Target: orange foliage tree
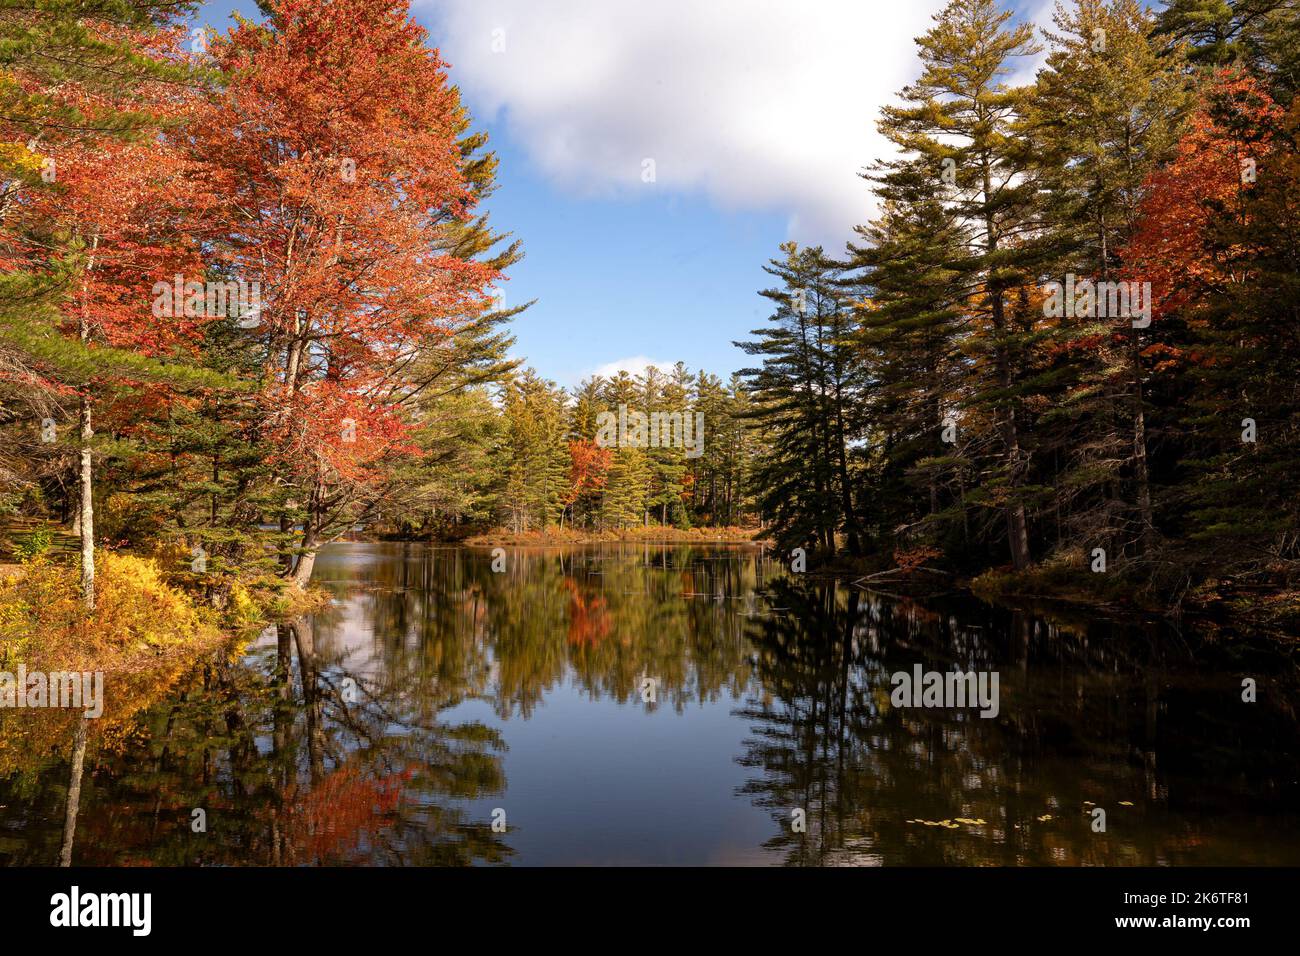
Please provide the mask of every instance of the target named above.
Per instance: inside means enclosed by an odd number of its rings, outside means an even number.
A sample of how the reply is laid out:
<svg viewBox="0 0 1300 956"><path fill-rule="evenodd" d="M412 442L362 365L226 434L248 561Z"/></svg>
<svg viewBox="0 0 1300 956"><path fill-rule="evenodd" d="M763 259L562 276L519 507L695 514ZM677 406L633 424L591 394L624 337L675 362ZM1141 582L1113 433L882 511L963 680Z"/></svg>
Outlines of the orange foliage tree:
<svg viewBox="0 0 1300 956"><path fill-rule="evenodd" d="M405 0L282 0L272 6L266 27L243 22L210 50L229 82L199 113L190 139L194 155L205 160L204 185L224 198L209 239L224 268L259 287L261 306L254 334L263 342L262 431L273 446L283 481L292 488L303 527L296 563L285 572L305 584L320 546L350 528L373 507L388 464L415 453L405 409L418 390L408 372L424 352L447 344L468 316L483 312L496 270L455 254L447 226L468 219L475 201L456 141L462 110L437 51L425 46L426 32L410 18Z"/></svg>
<svg viewBox="0 0 1300 956"><path fill-rule="evenodd" d="M1127 277L1152 282L1154 319L1184 308L1199 296L1224 291L1229 284L1246 281L1246 273L1234 267L1244 263L1231 249L1219 249L1207 241L1209 229L1223 217L1241 215L1243 195L1252 187L1273 149L1274 131L1283 111L1277 106L1259 81L1244 73L1221 69L1216 75L1179 146L1174 160L1150 179L1133 239L1122 252Z"/></svg>
<svg viewBox="0 0 1300 956"><path fill-rule="evenodd" d="M88 117L131 111L136 124L151 124L156 133L115 138L93 128L40 145L51 188L31 192L23 206L24 237L7 246L26 249L28 263L49 272L60 268L69 252L75 265L60 303L63 334L80 342L82 351L72 358L56 349L36 347L37 366L49 368L48 383L77 399L82 589L87 608L95 608L94 446L97 404L147 382L157 393L166 394L168 384L201 384L209 378L177 361L178 353L194 354L205 315L155 309L154 283L199 278L203 269L192 224L210 208L203 193L179 187L186 163L174 144L155 130L184 120L191 101L186 89L156 78L112 93L75 83L62 84L56 95L60 106ZM104 34L130 43L137 56L167 64L181 61L179 30L133 33L104 25Z"/></svg>
<svg viewBox="0 0 1300 956"><path fill-rule="evenodd" d="M613 455L612 450L598 445L594 440L570 440L568 444L570 463L569 484L561 503L567 508L572 508L580 501L593 499L606 486Z"/></svg>

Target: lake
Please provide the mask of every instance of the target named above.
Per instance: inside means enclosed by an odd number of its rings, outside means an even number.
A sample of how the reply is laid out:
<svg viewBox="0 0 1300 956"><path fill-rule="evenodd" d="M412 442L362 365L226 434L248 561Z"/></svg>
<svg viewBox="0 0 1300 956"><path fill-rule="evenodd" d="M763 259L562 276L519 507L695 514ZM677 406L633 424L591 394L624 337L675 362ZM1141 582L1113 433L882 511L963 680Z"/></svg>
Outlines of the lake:
<svg viewBox="0 0 1300 956"><path fill-rule="evenodd" d="M1152 621L1105 622L1085 612L1011 610L960 593L920 600L798 574L758 546L607 545L558 549L491 549L392 543L340 543L323 551L313 578L334 596L330 607L300 621L266 628L245 650L208 661L140 715L134 727L93 741L86 756L71 855L81 865L553 864L804 865L1131 865L1300 863L1300 755L1295 666L1269 641ZM0 864L51 865L60 859L70 774L66 749L0 782ZM899 706L891 697L895 674L915 672L996 674L997 716L970 706ZM1242 700L1246 678L1255 681L1255 701Z"/></svg>

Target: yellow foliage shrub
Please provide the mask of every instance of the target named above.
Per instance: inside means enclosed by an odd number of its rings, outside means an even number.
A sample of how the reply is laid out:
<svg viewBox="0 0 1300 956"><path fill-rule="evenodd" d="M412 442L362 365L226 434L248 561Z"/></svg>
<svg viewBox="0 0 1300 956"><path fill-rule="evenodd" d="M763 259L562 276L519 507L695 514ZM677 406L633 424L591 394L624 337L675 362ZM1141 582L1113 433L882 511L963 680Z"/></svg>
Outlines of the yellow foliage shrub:
<svg viewBox="0 0 1300 956"><path fill-rule="evenodd" d="M0 655L15 660L39 649L31 645L36 638L45 647L69 644L89 655L174 646L195 639L209 622L197 607L181 593L166 584L155 561L102 551L96 560L96 607L93 617L87 614L81 601L79 568L40 560L28 565L22 578L0 583Z"/></svg>
<svg viewBox="0 0 1300 956"><path fill-rule="evenodd" d="M199 609L185 594L167 585L155 560L100 551L96 563L96 611L88 614L81 599L79 568L42 559L28 563L17 573L0 577L0 670L13 672L20 663L30 671L102 671L105 709L101 719L89 721L91 734L99 746L129 731L131 716L160 698L204 655L220 647L225 641L209 611ZM22 767L46 753L67 745L80 713L71 709L0 711L0 774Z"/></svg>
<svg viewBox="0 0 1300 956"><path fill-rule="evenodd" d="M95 621L90 631L96 641L119 647L143 645L158 648L185 643L195 638L207 623L204 614L183 594L167 585L157 564L152 561L127 555L105 554L97 572Z"/></svg>

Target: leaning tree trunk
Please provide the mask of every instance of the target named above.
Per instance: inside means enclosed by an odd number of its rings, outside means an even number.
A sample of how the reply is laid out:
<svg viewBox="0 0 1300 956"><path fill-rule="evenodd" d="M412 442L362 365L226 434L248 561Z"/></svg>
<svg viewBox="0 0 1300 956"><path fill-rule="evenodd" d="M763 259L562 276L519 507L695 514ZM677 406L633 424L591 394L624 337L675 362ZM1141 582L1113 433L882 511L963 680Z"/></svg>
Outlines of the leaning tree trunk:
<svg viewBox="0 0 1300 956"><path fill-rule="evenodd" d="M297 563L292 575L292 580L300 587L305 588L312 575L319 546L315 533L309 530L304 533Z"/></svg>
<svg viewBox="0 0 1300 956"><path fill-rule="evenodd" d="M59 860L60 867L70 867L75 836L87 739L87 722L84 716L78 720L75 732L69 774L69 784L65 814L65 820Z"/></svg>
<svg viewBox="0 0 1300 956"><path fill-rule="evenodd" d="M301 588L305 588L310 580L321 543L319 533L321 526L318 513L312 508L304 522L302 536L298 550L299 554L291 576L294 583ZM319 499L313 494L313 502Z"/></svg>
<svg viewBox="0 0 1300 956"><path fill-rule="evenodd" d="M300 587L305 588L309 582L313 572L317 552L313 549L302 554L293 575L293 581Z"/></svg>
<svg viewBox="0 0 1300 956"><path fill-rule="evenodd" d="M303 524L297 559L288 577L301 588L305 588L311 577L321 542L320 533L323 526L323 514L321 505L323 489L318 478L310 496Z"/></svg>

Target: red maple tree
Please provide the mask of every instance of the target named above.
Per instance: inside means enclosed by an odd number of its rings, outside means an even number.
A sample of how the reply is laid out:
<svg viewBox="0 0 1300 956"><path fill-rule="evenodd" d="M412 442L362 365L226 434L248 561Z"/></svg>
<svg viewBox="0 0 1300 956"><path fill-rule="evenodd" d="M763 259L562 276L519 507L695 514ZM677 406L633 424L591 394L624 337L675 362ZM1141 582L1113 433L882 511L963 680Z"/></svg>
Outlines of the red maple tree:
<svg viewBox="0 0 1300 956"><path fill-rule="evenodd" d="M417 388L409 373L423 352L446 342L467 319L491 306L486 290L498 275L491 267L456 255L446 226L469 216L476 199L461 166L455 131L463 110L438 52L426 46L426 31L410 18L406 0L282 0L271 7L269 29L243 21L210 50L230 81L199 115L192 137L194 155L205 159L206 188L226 198L209 237L223 268L259 286L262 305L255 334L264 342L263 433L272 443L284 480L296 489L303 512L303 532L293 578L306 582L319 546L353 526L385 476L384 463L415 452L404 410Z"/></svg>

